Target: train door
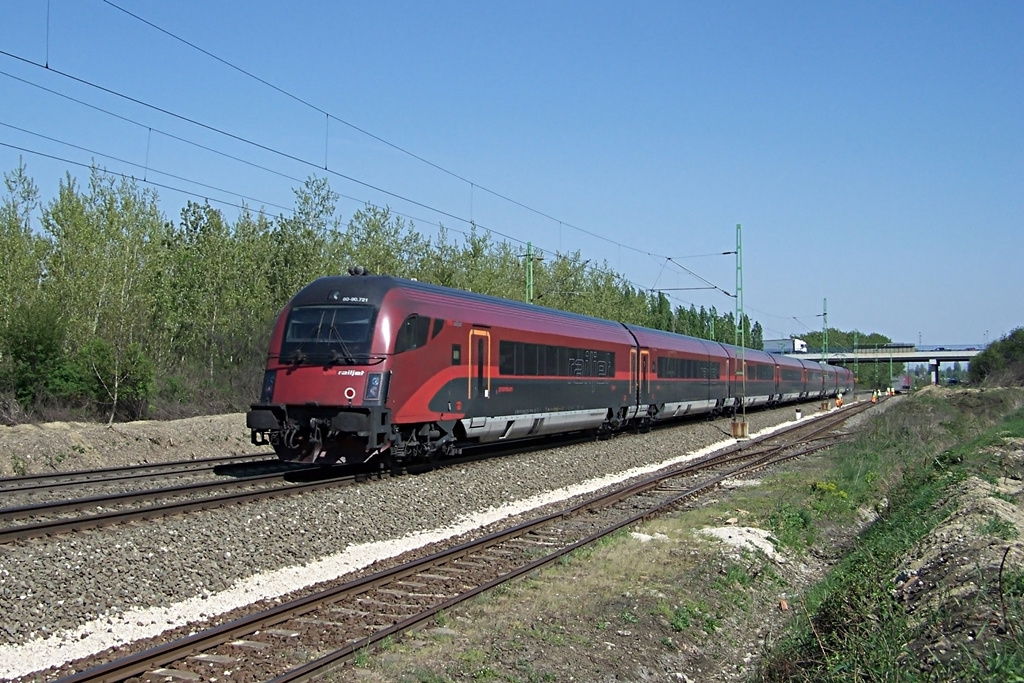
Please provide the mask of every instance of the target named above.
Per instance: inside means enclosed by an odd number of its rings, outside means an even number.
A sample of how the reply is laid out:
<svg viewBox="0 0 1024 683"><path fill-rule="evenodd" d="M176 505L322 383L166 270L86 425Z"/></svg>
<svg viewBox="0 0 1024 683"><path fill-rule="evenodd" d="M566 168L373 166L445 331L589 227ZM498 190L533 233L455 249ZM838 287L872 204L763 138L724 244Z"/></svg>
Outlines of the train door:
<svg viewBox="0 0 1024 683"><path fill-rule="evenodd" d="M485 399L490 397L491 377L491 340L489 330L471 329L469 335L467 367L468 371L468 396L470 400L481 398Z"/></svg>
<svg viewBox="0 0 1024 683"><path fill-rule="evenodd" d="M630 395L635 402L638 397L638 373L637 350L634 348L630 348L630 362L629 366L630 370L630 378L629 389Z"/></svg>
<svg viewBox="0 0 1024 683"><path fill-rule="evenodd" d="M646 398L650 392L650 351L643 348L640 352L640 385L641 395Z"/></svg>

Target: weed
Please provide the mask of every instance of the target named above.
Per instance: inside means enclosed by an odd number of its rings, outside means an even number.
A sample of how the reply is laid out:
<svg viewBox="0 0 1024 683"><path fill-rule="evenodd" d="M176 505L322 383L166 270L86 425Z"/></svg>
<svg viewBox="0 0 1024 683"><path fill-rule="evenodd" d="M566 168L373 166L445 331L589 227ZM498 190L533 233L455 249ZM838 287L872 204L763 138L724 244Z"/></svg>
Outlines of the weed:
<svg viewBox="0 0 1024 683"><path fill-rule="evenodd" d="M1012 597L1019 598L1024 597L1024 571L1015 571L1011 572L1007 572L1003 575L1002 580L1003 591L1007 597Z"/></svg>
<svg viewBox="0 0 1024 683"><path fill-rule="evenodd" d="M370 660L370 656L367 648L364 647L358 650L355 654L353 659L355 666L362 668L368 667Z"/></svg>
<svg viewBox="0 0 1024 683"><path fill-rule="evenodd" d="M488 654L479 649L470 649L458 654L457 658L471 668L480 668L488 659Z"/></svg>
<svg viewBox="0 0 1024 683"><path fill-rule="evenodd" d="M1004 493L1000 491L996 491L991 494L995 498L1016 505L1017 502L1014 496Z"/></svg>
<svg viewBox="0 0 1024 683"><path fill-rule="evenodd" d="M706 602L700 601L696 603L685 603L674 610L671 621L673 631L680 632L693 627L699 628L709 635L713 633L719 628L720 622L716 617L709 613Z"/></svg>
<svg viewBox="0 0 1024 683"><path fill-rule="evenodd" d="M530 627L530 636L549 645L560 646L566 644L566 633L563 627L556 625L549 626L544 624L535 624Z"/></svg>
<svg viewBox="0 0 1024 683"><path fill-rule="evenodd" d="M995 516L990 516L985 523L979 526L977 530L982 534L993 536L1006 540L1011 540L1018 537L1018 532L1014 524Z"/></svg>
<svg viewBox="0 0 1024 683"><path fill-rule="evenodd" d="M620 619L624 622L628 624L634 624L638 622L638 617L628 610L624 610L620 615Z"/></svg>
<svg viewBox="0 0 1024 683"><path fill-rule="evenodd" d="M767 523L774 536L782 546L801 549L810 545L815 538L814 517L812 511L805 507L798 507L788 502L780 502L768 515Z"/></svg>
<svg viewBox="0 0 1024 683"><path fill-rule="evenodd" d="M54 455L49 456L48 462L51 467L56 467L70 457L72 455L66 451L61 451Z"/></svg>
<svg viewBox="0 0 1024 683"><path fill-rule="evenodd" d="M740 565L733 563L728 566L723 574L715 579L712 583L712 586L720 590L729 590L738 585L744 588L749 588L753 582L753 578L749 573L746 568Z"/></svg>
<svg viewBox="0 0 1024 683"><path fill-rule="evenodd" d="M671 625L674 631L680 632L690 627L691 625L691 612L689 608L685 606L676 609L672 616Z"/></svg>
<svg viewBox="0 0 1024 683"><path fill-rule="evenodd" d="M13 454L11 457L11 464L13 472L17 476L25 476L28 471L28 463L26 458L19 454Z"/></svg>

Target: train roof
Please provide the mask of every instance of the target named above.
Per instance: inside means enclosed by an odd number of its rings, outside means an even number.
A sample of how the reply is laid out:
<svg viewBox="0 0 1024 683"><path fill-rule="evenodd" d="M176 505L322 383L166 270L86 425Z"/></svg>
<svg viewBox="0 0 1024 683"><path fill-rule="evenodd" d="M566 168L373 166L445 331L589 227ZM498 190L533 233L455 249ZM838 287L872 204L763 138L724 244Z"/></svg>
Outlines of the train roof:
<svg viewBox="0 0 1024 683"><path fill-rule="evenodd" d="M380 306L390 291L401 290L410 298L425 301L449 301L464 306L474 304L491 311L499 310L525 318L532 318L542 322L551 320L588 327L598 327L610 332L627 330L645 336L722 348L729 354L735 355L738 349L732 345L647 327L614 321L474 292L387 275L337 275L320 277L300 290L292 299L291 306L302 306L335 303L366 303ZM793 358L801 365L817 365L823 368L831 366ZM766 352L746 348L747 353L755 355L759 361ZM797 364L788 362L773 359L777 363L787 365Z"/></svg>
<svg viewBox="0 0 1024 683"><path fill-rule="evenodd" d="M392 276L380 275L364 275L360 276L326 276L315 280L297 293L291 303L298 306L342 302L381 304L388 293L394 290L400 290L411 298L422 301L454 301L463 306L477 305L484 309L493 310L497 309L524 317L541 317L550 321L553 317L564 322L609 327L622 331L622 326L618 322L479 293Z"/></svg>

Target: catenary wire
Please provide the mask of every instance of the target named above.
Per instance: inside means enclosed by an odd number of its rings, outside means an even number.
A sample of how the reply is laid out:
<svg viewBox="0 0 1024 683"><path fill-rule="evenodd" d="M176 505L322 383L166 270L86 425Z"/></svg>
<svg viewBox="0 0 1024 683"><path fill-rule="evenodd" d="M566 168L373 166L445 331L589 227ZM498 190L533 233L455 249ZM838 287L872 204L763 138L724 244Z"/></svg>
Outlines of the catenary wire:
<svg viewBox="0 0 1024 683"><path fill-rule="evenodd" d="M467 184L473 189L478 188L485 192L542 217L608 243L640 253L648 253L629 244L625 244L559 219L547 213L473 181L455 172L441 166L407 149L337 116L305 99L286 90L240 66L219 56L208 50L109 0L102 0L105 4L228 67L319 113L324 114L328 120L332 119L354 130ZM467 219L455 216L426 205L419 206L442 214L455 220L472 223L472 219ZM357 183L363 182L338 173L341 177ZM505 237L502 233L484 226L478 226ZM417 202L397 195L391 195L406 201ZM389 192L380 188L367 186L378 191ZM330 172L325 160L324 170ZM303 163L314 164L303 159Z"/></svg>
<svg viewBox="0 0 1024 683"><path fill-rule="evenodd" d="M322 170L311 162L287 153L187 117L54 68L47 68L34 61L0 49L0 54L28 64L101 91L235 140L317 169ZM450 218L461 223L472 225L516 243L523 244L521 240L498 230L384 189L333 170L323 169L328 173L398 199ZM613 244L647 256L658 258L651 253L627 244L623 244L601 237ZM144 127L149 127L118 114L111 114L117 117ZM648 289L623 277L623 280L640 290ZM191 143L204 149L208 148L197 143ZM433 226L433 221L422 221ZM682 303L692 303L677 298ZM468 234L462 231L456 231L462 234ZM170 136L179 140L178 136ZM230 158L236 157L224 154ZM360 200L346 197L355 201ZM97 107L101 111L107 111Z"/></svg>
<svg viewBox="0 0 1024 683"><path fill-rule="evenodd" d="M261 209L254 210L249 206L191 191L184 188L148 179L141 179L129 174L102 168L103 173L129 180L199 198L219 204L273 218L270 214ZM0 141L0 146L20 152L33 155L92 170L95 166L56 155ZM164 173L153 168L154 173L160 173L183 181L254 201L260 201L228 190L224 190L182 177ZM645 291L644 287L617 273L592 266L596 271L609 273L638 291ZM92 151L85 148L29 131L22 131L62 144L87 151ZM430 225L443 227L441 224L394 212L398 215ZM142 165L97 152L98 155L117 160L138 167ZM268 202L259 203L291 211L294 216L294 211ZM466 236L470 234L457 229L450 229ZM0 123L8 127L18 129L18 127Z"/></svg>
<svg viewBox="0 0 1024 683"><path fill-rule="evenodd" d="M288 97L352 129L456 179L537 215L614 245L629 247L607 237L590 231L556 218L549 214L471 180L364 129L334 115L304 99L201 47L146 19L121 7L110 0L102 0L105 4L124 13L154 29L174 39Z"/></svg>

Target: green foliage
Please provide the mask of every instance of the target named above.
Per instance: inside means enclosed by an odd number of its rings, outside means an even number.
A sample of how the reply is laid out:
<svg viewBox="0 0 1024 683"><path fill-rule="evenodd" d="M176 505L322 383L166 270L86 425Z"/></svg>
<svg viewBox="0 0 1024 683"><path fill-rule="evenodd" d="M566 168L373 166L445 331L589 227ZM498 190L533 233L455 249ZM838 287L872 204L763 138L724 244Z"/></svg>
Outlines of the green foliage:
<svg viewBox="0 0 1024 683"><path fill-rule="evenodd" d="M814 482L811 487L812 491L811 505L816 512L823 515L832 515L852 509L848 493L831 480L826 482Z"/></svg>
<svg viewBox="0 0 1024 683"><path fill-rule="evenodd" d="M936 620L943 616L919 611L915 619L908 619L905 602L893 599L893 572L915 543L949 515L956 500L951 488L968 476L1000 471L1005 466L995 445L1024 433L1020 410L996 427L978 435L1014 405L993 391L967 398L939 400L922 395L879 417L877 426L836 457L841 466L833 481L816 482L808 493L812 499L833 498L844 489L850 490L849 499L889 499L881 517L865 530L844 560L807 596L808 618L794 622L792 632L761 664L759 680L794 680L1015 680L1024 672L1024 640L1010 631L1010 637L998 637L995 633L963 646L963 652L933 669L933 663L917 659L909 645L942 630ZM996 609L1002 594L1006 605L1018 605L1024 582L1019 571L1008 571L978 594L994 597ZM1010 540L1016 533L1011 525L993 516L979 524L979 531ZM1016 607L1004 616L1012 625L1020 624L1021 614ZM965 426L953 417L964 413L973 417L973 426ZM871 492L864 490L865 472L875 472Z"/></svg>
<svg viewBox="0 0 1024 683"><path fill-rule="evenodd" d="M815 537L814 518L813 512L808 508L781 501L774 507L767 520L767 524L780 545L793 548L800 549L807 547L812 543Z"/></svg>
<svg viewBox="0 0 1024 683"><path fill-rule="evenodd" d="M969 378L972 383L987 382L993 384L1018 385L1024 383L1024 326L1014 330L1004 337L992 343L971 360L969 368Z"/></svg>
<svg viewBox="0 0 1024 683"><path fill-rule="evenodd" d="M695 603L684 603L673 611L670 622L673 631L681 632L692 627L700 629L709 635L715 632L719 627L719 620L709 612L707 605L703 600Z"/></svg>
<svg viewBox="0 0 1024 683"><path fill-rule="evenodd" d="M73 375L80 383L83 397L92 400L99 408L102 413L109 415L112 422L115 417L130 420L140 419L145 416L148 408L148 401L154 387L154 366L144 355L140 346L134 343L123 349L117 349L109 341L96 337L80 349L74 360Z"/></svg>
<svg viewBox="0 0 1024 683"><path fill-rule="evenodd" d="M1018 537L1018 533L1014 524L995 516L989 516L986 520L977 530L982 534L995 536L1005 540L1012 540Z"/></svg>
<svg viewBox="0 0 1024 683"><path fill-rule="evenodd" d="M25 302L12 309L2 341L2 353L4 360L3 383L10 388L21 405L30 406L45 395L52 386L54 370L61 366L64 353L65 330L57 308L44 301Z"/></svg>
<svg viewBox="0 0 1024 683"><path fill-rule="evenodd" d="M341 274L356 264L378 274L394 275L517 300L526 300L523 248L493 239L491 233L475 228L461 241L452 241L443 226L432 241L417 231L414 224L385 207L365 206L344 223L337 214L338 196L323 178L310 177L295 191L294 213L273 218L244 208L233 221L208 203L186 202L176 223L163 217L155 192L93 168L83 185L68 173L52 199L43 203L22 162L4 177L7 191L0 206L0 242L5 255L0 274L0 389L38 412L42 397L110 419L130 419L153 411L165 417L245 408L259 390L269 335L278 312L297 291L319 276ZM549 254L537 251L534 266L535 304L732 343L737 325L732 313L720 314L716 309L672 308L666 295L638 290L605 263L592 263L577 252ZM749 346L760 347L761 327L744 316L742 323Z"/></svg>
<svg viewBox="0 0 1024 683"><path fill-rule="evenodd" d="M723 574L715 579L712 583L712 587L721 590L730 590L738 586L745 588L750 587L753 582L753 578L744 566L732 563L728 566Z"/></svg>

